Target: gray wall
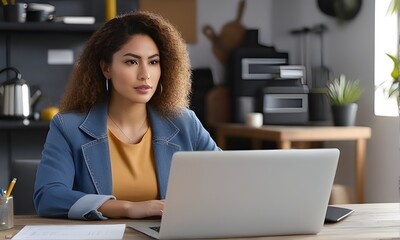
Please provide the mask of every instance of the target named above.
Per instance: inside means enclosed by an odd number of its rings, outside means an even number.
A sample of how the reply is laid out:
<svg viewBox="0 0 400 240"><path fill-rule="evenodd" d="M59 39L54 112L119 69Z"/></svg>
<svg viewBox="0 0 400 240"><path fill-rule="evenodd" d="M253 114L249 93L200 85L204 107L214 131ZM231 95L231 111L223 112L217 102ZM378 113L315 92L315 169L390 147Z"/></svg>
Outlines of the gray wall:
<svg viewBox="0 0 400 240"><path fill-rule="evenodd" d="M397 202L399 198L399 173L400 169L399 158L399 117L382 117L374 115L374 7L375 1L370 0L364 1L359 15L352 21L342 25L338 24L336 20L321 14L316 7L316 0L275 0L274 5L274 40L279 48L289 49L295 55L296 50L292 39L287 36L286 31L291 28L320 23L326 23L330 29L326 36L325 53L326 65L333 69L336 74L344 73L350 78L357 78L361 79L361 85L365 92L359 103L359 108L357 124L360 125L372 127L372 138L368 141L365 177L365 202ZM354 186L354 144L344 142L340 144L342 151L337 177L337 182L342 182ZM340 146L330 142L327 146ZM286 7L290 4L290 8Z"/></svg>

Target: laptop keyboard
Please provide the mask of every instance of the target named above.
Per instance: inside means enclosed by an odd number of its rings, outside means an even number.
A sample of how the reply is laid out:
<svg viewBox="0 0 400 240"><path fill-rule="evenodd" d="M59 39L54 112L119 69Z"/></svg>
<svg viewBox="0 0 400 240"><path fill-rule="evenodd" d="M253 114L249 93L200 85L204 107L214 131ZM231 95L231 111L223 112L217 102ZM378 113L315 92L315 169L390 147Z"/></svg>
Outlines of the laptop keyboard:
<svg viewBox="0 0 400 240"><path fill-rule="evenodd" d="M158 232L160 231L160 227L151 227L149 228L155 231Z"/></svg>

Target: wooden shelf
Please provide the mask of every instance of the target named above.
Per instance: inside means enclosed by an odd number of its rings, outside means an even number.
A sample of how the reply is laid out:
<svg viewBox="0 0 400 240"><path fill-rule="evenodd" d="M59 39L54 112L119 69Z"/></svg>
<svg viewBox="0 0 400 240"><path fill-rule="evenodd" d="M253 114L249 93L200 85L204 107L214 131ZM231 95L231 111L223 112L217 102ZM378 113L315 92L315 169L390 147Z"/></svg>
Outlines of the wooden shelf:
<svg viewBox="0 0 400 240"><path fill-rule="evenodd" d="M0 22L0 31L21 32L65 32L93 32L97 30L104 23L84 24L68 24L57 22L27 22L23 23L5 22Z"/></svg>

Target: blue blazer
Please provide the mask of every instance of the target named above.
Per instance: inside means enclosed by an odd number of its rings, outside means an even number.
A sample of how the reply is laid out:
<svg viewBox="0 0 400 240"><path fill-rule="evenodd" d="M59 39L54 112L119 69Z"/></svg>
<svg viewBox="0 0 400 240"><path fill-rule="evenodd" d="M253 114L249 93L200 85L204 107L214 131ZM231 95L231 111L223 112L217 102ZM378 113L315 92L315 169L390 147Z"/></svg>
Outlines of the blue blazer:
<svg viewBox="0 0 400 240"><path fill-rule="evenodd" d="M109 147L107 133L107 113L108 101L94 106L88 113L60 113L55 116L50 123L50 127L42 154L42 158L36 176L34 196L35 207L39 216L50 217L56 217L76 219L108 219L96 210L108 199L116 199L112 194L112 179ZM160 116L152 108L148 106L148 114L153 133L153 145L159 189L161 199L165 198L172 156L176 151L189 151L220 150L201 123L193 111L185 109L180 117L172 118L164 118Z"/></svg>

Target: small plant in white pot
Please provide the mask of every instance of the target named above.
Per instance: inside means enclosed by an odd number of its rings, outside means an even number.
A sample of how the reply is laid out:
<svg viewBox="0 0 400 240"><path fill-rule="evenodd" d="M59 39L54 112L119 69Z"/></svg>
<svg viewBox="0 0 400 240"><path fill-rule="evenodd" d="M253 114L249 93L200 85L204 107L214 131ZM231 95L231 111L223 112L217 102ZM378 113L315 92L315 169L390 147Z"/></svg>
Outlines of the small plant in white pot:
<svg viewBox="0 0 400 240"><path fill-rule="evenodd" d="M361 98L363 92L359 85L361 81L357 80L348 80L344 74L340 74L339 78L336 78L328 83L327 87L328 93L328 97L331 103L332 111L333 122L335 126L351 126L355 125L356 116L358 107L357 101Z"/></svg>

